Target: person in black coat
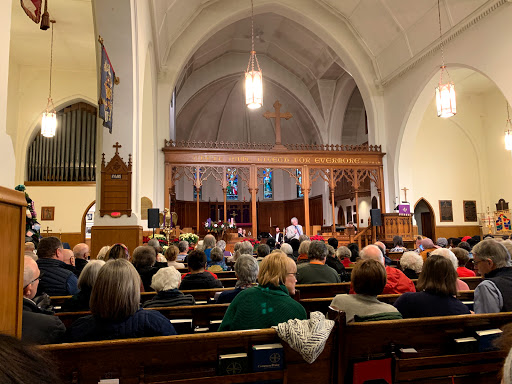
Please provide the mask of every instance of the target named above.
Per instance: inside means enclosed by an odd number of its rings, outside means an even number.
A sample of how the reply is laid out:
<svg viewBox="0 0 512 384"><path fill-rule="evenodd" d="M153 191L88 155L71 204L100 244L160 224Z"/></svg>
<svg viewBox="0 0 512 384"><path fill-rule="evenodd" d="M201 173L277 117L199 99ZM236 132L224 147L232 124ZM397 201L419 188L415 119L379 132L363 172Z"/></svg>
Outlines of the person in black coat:
<svg viewBox="0 0 512 384"><path fill-rule="evenodd" d="M330 245L327 245L328 253L325 264L332 268L337 272L340 277L340 280L343 281L347 280L346 275L346 271L344 266L341 262L336 256L334 247Z"/></svg>
<svg viewBox="0 0 512 384"><path fill-rule="evenodd" d="M89 304L93 286L96 280L100 270L106 263L102 260L93 260L87 264L83 270L78 280L78 287L80 291L65 301L62 305L62 312L72 312L89 311L90 307Z"/></svg>
<svg viewBox="0 0 512 384"><path fill-rule="evenodd" d="M118 259L107 262L101 269L92 290L90 302L91 315L80 318L74 322L68 330L66 338L69 342L92 341L143 337L175 335L176 331L167 318L157 311L144 310L139 308L140 294L140 278L134 266L125 259Z"/></svg>
<svg viewBox="0 0 512 384"><path fill-rule="evenodd" d="M184 294L178 290L181 282L181 274L175 267L171 266L169 267L159 269L152 279L151 289L152 287L158 294L143 304L143 308L169 307L176 306L195 305L195 301L193 296L189 294Z"/></svg>
<svg viewBox="0 0 512 384"><path fill-rule="evenodd" d="M206 255L203 251L193 250L188 257L188 264L187 264L189 271L183 278L180 287L181 290L205 289L214 288L221 288L223 287L220 281L215 278L211 273L205 270L207 263Z"/></svg>
<svg viewBox="0 0 512 384"><path fill-rule="evenodd" d="M23 292L22 335L22 340L30 343L41 344L46 344L59 343L66 332L66 328L60 319L54 316L53 312L40 309L32 299L35 297L41 276L40 271L35 261L30 257L24 256Z"/></svg>

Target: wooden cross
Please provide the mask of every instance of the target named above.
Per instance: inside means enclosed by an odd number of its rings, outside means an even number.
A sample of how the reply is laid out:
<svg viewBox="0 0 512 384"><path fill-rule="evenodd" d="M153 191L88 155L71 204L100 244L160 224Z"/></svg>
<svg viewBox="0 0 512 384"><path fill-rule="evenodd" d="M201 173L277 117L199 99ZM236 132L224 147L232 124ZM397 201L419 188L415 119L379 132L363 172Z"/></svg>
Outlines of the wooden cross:
<svg viewBox="0 0 512 384"><path fill-rule="evenodd" d="M400 190L404 191L404 197L405 201L403 202L407 202L407 192L409 189L405 187L404 188Z"/></svg>
<svg viewBox="0 0 512 384"><path fill-rule="evenodd" d="M281 105L277 99L276 101L273 105L275 112L273 113L268 111L263 114L265 115L263 115L266 119L275 118L275 122L276 146L281 146L281 118L285 118L287 120L294 116L289 112L282 114L280 112Z"/></svg>
<svg viewBox="0 0 512 384"><path fill-rule="evenodd" d="M47 227L44 231L43 229L43 232L46 232L47 236L50 232L50 229L48 225Z"/></svg>
<svg viewBox="0 0 512 384"><path fill-rule="evenodd" d="M122 145L120 145L117 141L115 145L113 145L113 148L117 149L116 150L115 154L118 154L118 149L122 147Z"/></svg>

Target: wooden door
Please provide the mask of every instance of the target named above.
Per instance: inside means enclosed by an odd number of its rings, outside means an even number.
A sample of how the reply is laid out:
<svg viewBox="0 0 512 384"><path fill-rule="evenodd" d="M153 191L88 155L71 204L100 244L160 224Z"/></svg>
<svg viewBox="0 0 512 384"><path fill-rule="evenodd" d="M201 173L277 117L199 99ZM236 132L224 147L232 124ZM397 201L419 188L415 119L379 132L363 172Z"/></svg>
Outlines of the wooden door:
<svg viewBox="0 0 512 384"><path fill-rule="evenodd" d="M433 240L433 233L432 226L433 218L430 212L423 212L422 211L421 216L422 235L429 238Z"/></svg>

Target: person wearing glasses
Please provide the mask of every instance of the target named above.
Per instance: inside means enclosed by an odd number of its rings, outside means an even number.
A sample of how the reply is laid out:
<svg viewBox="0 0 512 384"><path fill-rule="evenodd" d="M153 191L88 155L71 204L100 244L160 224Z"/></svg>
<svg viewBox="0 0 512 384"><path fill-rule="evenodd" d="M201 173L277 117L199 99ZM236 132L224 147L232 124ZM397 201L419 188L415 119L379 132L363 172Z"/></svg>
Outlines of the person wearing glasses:
<svg viewBox="0 0 512 384"><path fill-rule="evenodd" d="M259 286L246 289L239 293L230 304L218 331L257 329L269 328L283 322L293 319L306 320L308 315L302 305L290 296L295 294L295 289L297 270L295 262L280 251L276 250L261 261L259 268L258 280Z"/></svg>
<svg viewBox="0 0 512 384"><path fill-rule="evenodd" d="M44 275L40 282L37 293L38 296L45 293L51 296L60 296L73 295L78 292L78 280L74 273L70 271L64 261L65 256L63 246L59 238L55 237L45 237L39 242L38 249L38 257L37 264L39 268Z"/></svg>
<svg viewBox="0 0 512 384"><path fill-rule="evenodd" d="M30 343L41 344L46 344L59 343L63 337L66 331L65 326L59 318L53 315L53 312L40 309L32 299L35 297L38 289L39 282L42 276L37 264L31 257L25 256L24 261L23 286L23 302L22 325L22 340Z"/></svg>

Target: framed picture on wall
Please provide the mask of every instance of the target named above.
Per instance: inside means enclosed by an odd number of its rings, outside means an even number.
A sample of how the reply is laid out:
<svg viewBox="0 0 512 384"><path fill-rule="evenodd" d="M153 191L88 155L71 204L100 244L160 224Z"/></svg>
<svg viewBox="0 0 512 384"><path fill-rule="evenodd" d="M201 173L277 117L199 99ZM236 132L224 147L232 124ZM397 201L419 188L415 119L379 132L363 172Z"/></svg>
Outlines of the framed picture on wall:
<svg viewBox="0 0 512 384"><path fill-rule="evenodd" d="M55 207L41 207L41 220L53 221L54 219L54 213Z"/></svg>
<svg viewBox="0 0 512 384"><path fill-rule="evenodd" d="M453 222L453 213L452 200L440 200L439 202L440 216L440 221L443 222Z"/></svg>
<svg viewBox="0 0 512 384"><path fill-rule="evenodd" d="M463 202L464 220L466 222L478 222L477 215L476 201L468 201L464 200Z"/></svg>

